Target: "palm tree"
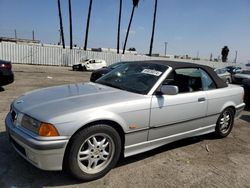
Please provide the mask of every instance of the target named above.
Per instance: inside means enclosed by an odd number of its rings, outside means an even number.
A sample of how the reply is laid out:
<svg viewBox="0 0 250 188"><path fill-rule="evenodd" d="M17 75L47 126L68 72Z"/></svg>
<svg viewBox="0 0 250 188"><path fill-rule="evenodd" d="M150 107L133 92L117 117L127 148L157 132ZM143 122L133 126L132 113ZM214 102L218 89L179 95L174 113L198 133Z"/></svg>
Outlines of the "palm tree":
<svg viewBox="0 0 250 188"><path fill-rule="evenodd" d="M155 0L155 6L154 13L153 24L152 33L150 45L149 56L153 55L152 54L152 52L154 37L155 26L156 18L157 6L158 0Z"/></svg>
<svg viewBox="0 0 250 188"><path fill-rule="evenodd" d="M69 20L70 26L69 24L70 28L70 49L72 49L73 45L73 41L72 37L73 39L72 34L72 21L71 6L71 0L68 0L69 10Z"/></svg>
<svg viewBox="0 0 250 188"><path fill-rule="evenodd" d="M89 25L90 19L92 7L92 0L90 0L89 8L88 13L87 22L86 29L85 38L84 49L86 52L87 48L88 37Z"/></svg>
<svg viewBox="0 0 250 188"><path fill-rule="evenodd" d="M63 48L65 48L64 34L63 29L63 24L62 20L61 9L60 0L58 0L58 10L59 14L60 26L60 33L62 41Z"/></svg>
<svg viewBox="0 0 250 188"><path fill-rule="evenodd" d="M230 50L229 50L228 46L224 46L222 49L221 53L222 57L222 62L227 62L227 58Z"/></svg>
<svg viewBox="0 0 250 188"><path fill-rule="evenodd" d="M125 39L123 50L123 55L125 53L126 45L130 29L133 18L135 8L138 6L140 0L132 0L133 4L133 6L131 14L129 23Z"/></svg>
<svg viewBox="0 0 250 188"><path fill-rule="evenodd" d="M120 26L121 20L122 6L122 0L120 0L119 14L118 21L118 30L117 34L118 32L117 37L117 54L119 54L119 50L120 46L119 47L120 43Z"/></svg>

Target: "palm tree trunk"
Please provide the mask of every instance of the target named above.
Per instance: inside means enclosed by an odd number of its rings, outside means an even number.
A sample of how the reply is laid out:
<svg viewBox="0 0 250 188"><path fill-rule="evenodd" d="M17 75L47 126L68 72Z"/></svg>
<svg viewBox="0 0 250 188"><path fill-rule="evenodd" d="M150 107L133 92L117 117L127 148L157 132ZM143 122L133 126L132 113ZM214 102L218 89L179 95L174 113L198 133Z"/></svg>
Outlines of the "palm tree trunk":
<svg viewBox="0 0 250 188"><path fill-rule="evenodd" d="M122 6L122 0L120 0L119 16L118 21L118 30L117 34L118 32L117 39L117 54L119 54L120 46L119 47L120 43L120 26L121 20Z"/></svg>
<svg viewBox="0 0 250 188"><path fill-rule="evenodd" d="M73 39L72 34L72 20L71 5L71 0L68 0L69 8L69 20L70 26L69 24L70 28L70 49L72 49L73 45L73 41L72 37Z"/></svg>
<svg viewBox="0 0 250 188"><path fill-rule="evenodd" d="M149 56L153 55L152 54L153 44L154 38L155 26L156 18L157 6L157 2L159 1L155 0L155 6L154 13L153 24L152 33L150 45Z"/></svg>
<svg viewBox="0 0 250 188"><path fill-rule="evenodd" d="M131 15L130 20L127 31L124 44L123 51L123 55L125 53L126 45L129 33L131 25L133 18L135 7L134 5L131 13Z"/></svg>
<svg viewBox="0 0 250 188"><path fill-rule="evenodd" d="M88 37L89 25L91 15L92 5L92 0L90 0L89 8L88 13L87 22L86 29L85 38L84 49L86 52L87 48Z"/></svg>
<svg viewBox="0 0 250 188"><path fill-rule="evenodd" d="M61 9L60 0L58 0L58 10L59 14L60 26L60 33L62 41L63 48L65 48L64 34L63 29L63 24L62 20Z"/></svg>

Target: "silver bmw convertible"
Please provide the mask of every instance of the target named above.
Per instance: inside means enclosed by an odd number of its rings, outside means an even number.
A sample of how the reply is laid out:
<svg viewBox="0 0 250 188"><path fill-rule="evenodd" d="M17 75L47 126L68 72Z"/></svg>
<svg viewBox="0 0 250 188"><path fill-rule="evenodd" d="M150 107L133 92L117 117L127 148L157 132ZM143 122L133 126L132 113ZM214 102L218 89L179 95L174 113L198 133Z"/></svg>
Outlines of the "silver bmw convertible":
<svg viewBox="0 0 250 188"><path fill-rule="evenodd" d="M35 90L24 94L12 102L9 112L5 120L7 134L14 149L25 159L37 167L44 170L58 170L67 169L74 177L86 181L92 180L102 177L115 166L120 156L126 157L150 150L171 142L182 139L214 132L217 137L226 137L231 132L235 118L239 116L244 107L243 98L244 92L242 87L224 83L210 67L188 63L164 61L145 61L141 62L129 62L122 65L100 78L96 82L72 84Z"/></svg>

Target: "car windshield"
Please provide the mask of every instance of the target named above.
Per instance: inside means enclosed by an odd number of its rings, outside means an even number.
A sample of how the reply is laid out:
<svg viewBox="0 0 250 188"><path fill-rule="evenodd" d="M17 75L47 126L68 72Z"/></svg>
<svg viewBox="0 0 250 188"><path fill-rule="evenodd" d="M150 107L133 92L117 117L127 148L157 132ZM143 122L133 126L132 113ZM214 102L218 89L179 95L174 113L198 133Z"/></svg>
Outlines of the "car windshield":
<svg viewBox="0 0 250 188"><path fill-rule="evenodd" d="M162 65L150 63L145 63L137 62L135 63L123 64L99 79L95 82L97 83L124 90L136 93L143 94L147 94L157 81L167 69L169 67Z"/></svg>

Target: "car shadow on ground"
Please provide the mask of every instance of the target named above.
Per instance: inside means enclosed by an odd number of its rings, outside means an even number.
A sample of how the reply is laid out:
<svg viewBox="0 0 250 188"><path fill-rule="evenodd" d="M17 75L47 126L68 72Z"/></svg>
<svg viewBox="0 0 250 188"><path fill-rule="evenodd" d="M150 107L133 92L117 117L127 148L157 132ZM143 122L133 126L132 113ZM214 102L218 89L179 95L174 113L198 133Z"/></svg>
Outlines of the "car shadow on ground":
<svg viewBox="0 0 250 188"><path fill-rule="evenodd" d="M250 115L243 115L239 118L245 121L250 123ZM247 105L244 110L246 111L250 111L250 105Z"/></svg>
<svg viewBox="0 0 250 188"><path fill-rule="evenodd" d="M246 111L250 111L250 104L247 104L244 110Z"/></svg>
<svg viewBox="0 0 250 188"><path fill-rule="evenodd" d="M6 132L0 132L0 167L1 165L0 174L0 187L38 187L36 188L47 186L57 186L76 185L84 183L73 178L67 173L63 171L44 171L37 168L32 165L26 161L20 156L15 152L8 140ZM186 139L171 143L150 151L140 154L126 158L121 158L115 168L140 161L158 154L164 152L177 148L183 147L194 144L201 141L206 140L217 139L211 134Z"/></svg>
<svg viewBox="0 0 250 188"><path fill-rule="evenodd" d="M6 90L4 88L0 86L0 92L2 92Z"/></svg>
<svg viewBox="0 0 250 188"><path fill-rule="evenodd" d="M212 140L217 139L214 134L206 134L208 135L204 135L195 137L188 138L170 143L162 146L158 148L133 156L121 159L118 164L117 167L125 165L139 161L167 151L173 150L174 149L183 147L197 143L198 143L204 140Z"/></svg>
<svg viewBox="0 0 250 188"><path fill-rule="evenodd" d="M248 115L243 115L239 118L245 121L250 123L250 116Z"/></svg>

